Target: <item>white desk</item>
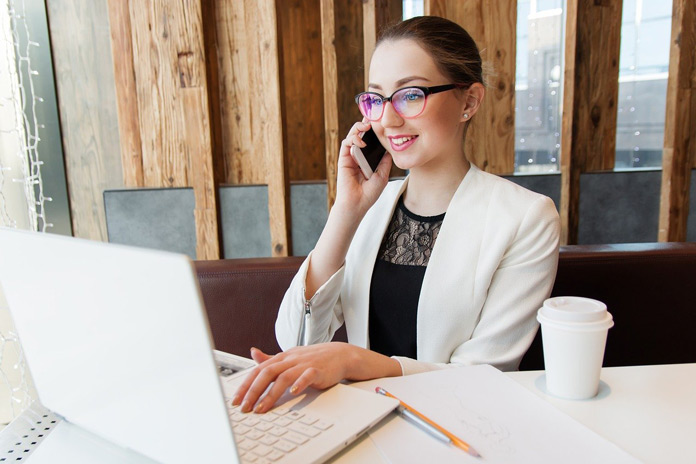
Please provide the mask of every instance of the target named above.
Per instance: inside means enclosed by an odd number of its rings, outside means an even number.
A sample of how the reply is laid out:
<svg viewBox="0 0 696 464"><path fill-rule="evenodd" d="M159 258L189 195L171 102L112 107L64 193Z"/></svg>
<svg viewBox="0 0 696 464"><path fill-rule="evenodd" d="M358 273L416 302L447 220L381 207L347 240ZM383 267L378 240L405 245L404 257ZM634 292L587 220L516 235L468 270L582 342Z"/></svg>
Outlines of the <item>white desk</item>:
<svg viewBox="0 0 696 464"><path fill-rule="evenodd" d="M562 400L548 395L544 392L544 371L514 372L506 374L521 385L635 457L647 463L696 463L696 375L696 364L608 368L602 369L600 392L596 398L583 401ZM332 464L373 463L387 463L369 437L365 436L330 461ZM127 450L115 449L112 463L143 463L149 460L129 455ZM27 410L20 421L30 422L45 419ZM29 455L25 462L54 462L40 458L42 453L38 449L36 454ZM93 446L106 446L102 440L91 437L86 443ZM68 425L59 423L56 432L73 433ZM9 439L11 430L5 430L0 436L2 444ZM385 421L399 421L404 419L392 413ZM89 449L81 449L82 454L88 453ZM92 462L87 458L80 462ZM46 416L50 422L53 417Z"/></svg>
<svg viewBox="0 0 696 464"><path fill-rule="evenodd" d="M544 386L543 371L515 372L508 375L522 385L597 433L646 463L696 463L696 448L694 444L696 437L696 364L606 368L602 369L600 391L595 399L581 401L563 400L550 396L543 391Z"/></svg>
<svg viewBox="0 0 696 464"><path fill-rule="evenodd" d="M600 391L596 398L580 401L564 400L545 394L544 371L511 372L506 374L540 397L637 458L647 463L696 463L696 448L693 443L696 438L696 364L669 365L608 368L602 369ZM332 460L332 464L343 464L367 462L387 463L368 437L363 438ZM385 420L403 420L392 416Z"/></svg>

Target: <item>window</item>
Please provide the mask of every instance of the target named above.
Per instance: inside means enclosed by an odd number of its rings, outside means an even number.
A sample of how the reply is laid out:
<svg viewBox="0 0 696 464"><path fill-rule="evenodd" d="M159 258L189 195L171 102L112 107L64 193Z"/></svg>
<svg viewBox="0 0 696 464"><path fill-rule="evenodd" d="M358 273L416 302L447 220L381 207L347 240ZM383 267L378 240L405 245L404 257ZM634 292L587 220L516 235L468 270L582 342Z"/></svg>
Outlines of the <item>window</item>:
<svg viewBox="0 0 696 464"><path fill-rule="evenodd" d="M661 167L664 132L666 96L671 28L672 1L634 0L624 0L623 5L619 81L619 97L618 101L616 157L615 169L619 170Z"/></svg>
<svg viewBox="0 0 696 464"><path fill-rule="evenodd" d="M562 88L563 77L562 68L564 21L563 0L518 0L518 11L516 64L515 129L515 173L555 173L559 170Z"/></svg>

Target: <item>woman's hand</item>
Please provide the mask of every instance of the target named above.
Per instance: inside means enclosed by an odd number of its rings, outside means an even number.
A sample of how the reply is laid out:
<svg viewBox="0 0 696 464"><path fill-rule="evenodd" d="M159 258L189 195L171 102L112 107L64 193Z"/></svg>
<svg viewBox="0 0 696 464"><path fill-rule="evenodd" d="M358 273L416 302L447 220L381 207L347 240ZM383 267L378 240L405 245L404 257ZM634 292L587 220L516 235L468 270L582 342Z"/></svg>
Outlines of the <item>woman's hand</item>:
<svg viewBox="0 0 696 464"><path fill-rule="evenodd" d="M292 348L272 357L252 347L251 356L259 365L252 370L238 389L232 401L234 405L241 405L242 412L249 412L253 409L256 413L263 413L271 409L275 403L288 388L292 395L299 395L308 387L320 389L328 388L345 379L356 380L363 380L380 377L401 375L401 368L398 361L379 354L347 343L333 342Z"/></svg>
<svg viewBox="0 0 696 464"><path fill-rule="evenodd" d="M377 200L388 183L389 173L392 163L391 155L386 152L374 173L369 180L365 178L350 152L351 145L366 146L358 134L368 130L371 126L364 120L353 125L346 138L342 141L338 160L337 193L335 202L329 213L327 222L314 248L305 283L305 296L308 301L322 285L342 266L354 235L367 211Z"/></svg>
<svg viewBox="0 0 696 464"><path fill-rule="evenodd" d="M335 206L348 209L354 212L358 217L362 217L376 201L388 183L392 162L391 155L386 152L371 178L366 180L356 161L351 154L351 146L355 145L361 148L367 146L358 133L368 131L371 126L364 118L363 121L355 123L351 128L346 138L342 141L339 153L337 181L337 193Z"/></svg>

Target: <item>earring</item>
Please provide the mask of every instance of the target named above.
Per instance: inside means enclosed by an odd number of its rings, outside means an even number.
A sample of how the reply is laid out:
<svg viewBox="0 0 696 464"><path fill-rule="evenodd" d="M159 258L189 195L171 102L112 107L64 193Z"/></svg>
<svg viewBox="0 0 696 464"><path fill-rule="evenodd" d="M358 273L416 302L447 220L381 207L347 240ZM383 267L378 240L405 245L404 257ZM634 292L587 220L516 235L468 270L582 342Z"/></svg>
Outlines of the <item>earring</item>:
<svg viewBox="0 0 696 464"><path fill-rule="evenodd" d="M465 119L468 119L469 117L468 113L464 113L463 116Z"/></svg>

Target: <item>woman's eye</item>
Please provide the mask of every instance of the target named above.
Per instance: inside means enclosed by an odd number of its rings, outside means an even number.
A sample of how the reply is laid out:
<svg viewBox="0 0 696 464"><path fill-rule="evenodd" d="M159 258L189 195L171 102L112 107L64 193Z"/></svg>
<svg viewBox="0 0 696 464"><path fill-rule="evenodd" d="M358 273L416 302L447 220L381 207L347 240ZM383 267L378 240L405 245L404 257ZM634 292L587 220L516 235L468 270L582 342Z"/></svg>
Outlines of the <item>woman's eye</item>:
<svg viewBox="0 0 696 464"><path fill-rule="evenodd" d="M419 100L422 96L420 93L416 92L408 92L401 98L406 101L411 102Z"/></svg>

